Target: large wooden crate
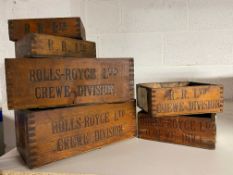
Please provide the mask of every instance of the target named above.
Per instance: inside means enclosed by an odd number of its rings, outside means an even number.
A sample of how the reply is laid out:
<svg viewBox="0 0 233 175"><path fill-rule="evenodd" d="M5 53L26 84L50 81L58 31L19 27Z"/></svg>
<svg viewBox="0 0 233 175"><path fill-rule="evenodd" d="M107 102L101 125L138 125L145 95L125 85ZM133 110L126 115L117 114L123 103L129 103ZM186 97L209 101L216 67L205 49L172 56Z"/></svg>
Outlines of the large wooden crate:
<svg viewBox="0 0 233 175"><path fill-rule="evenodd" d="M138 137L140 138L158 141L185 145L204 148L209 149L214 149L216 140L216 133L215 114L201 114L185 116L160 117L151 117L151 115L142 111L138 113Z"/></svg>
<svg viewBox="0 0 233 175"><path fill-rule="evenodd" d="M48 163L88 151L122 140L136 136L135 135L136 129L135 100L123 103L91 105L49 109L43 110L23 110L15 112L17 147L19 152L30 168L37 167Z"/></svg>
<svg viewBox="0 0 233 175"><path fill-rule="evenodd" d="M219 85L199 83L195 82L175 82L173 83L147 83L137 84L137 104L140 108L149 113L154 117L158 117L171 116L192 114L207 113L217 113L223 111L223 86Z"/></svg>
<svg viewBox="0 0 233 175"><path fill-rule="evenodd" d="M54 35L67 37L81 39L85 40L86 36L85 35L85 30L81 20L79 17L68 17L66 18L47 18L27 19L12 19L8 21L9 35L10 40L12 41L16 41L22 38L25 34L32 33L39 33L50 34Z"/></svg>
<svg viewBox="0 0 233 175"><path fill-rule="evenodd" d="M17 58L28 57L52 57L56 56L67 57L96 57L96 47L94 42L80 40L57 36L44 34L30 33L26 35L22 38L23 39L18 40L15 45L16 56Z"/></svg>
<svg viewBox="0 0 233 175"><path fill-rule="evenodd" d="M78 104L110 103L115 102L122 102L134 99L134 67L132 58L118 59L98 59L84 58L80 59L74 58L55 58L31 59L22 58L18 59L5 59L8 106L9 109L17 109L42 108L60 106L68 106Z"/></svg>

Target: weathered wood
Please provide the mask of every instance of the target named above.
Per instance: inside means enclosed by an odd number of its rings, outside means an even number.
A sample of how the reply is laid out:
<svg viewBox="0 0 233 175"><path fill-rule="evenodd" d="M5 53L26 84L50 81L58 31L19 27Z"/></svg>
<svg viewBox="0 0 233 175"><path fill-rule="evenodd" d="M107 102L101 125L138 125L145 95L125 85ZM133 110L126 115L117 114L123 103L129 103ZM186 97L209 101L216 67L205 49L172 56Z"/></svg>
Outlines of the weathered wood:
<svg viewBox="0 0 233 175"><path fill-rule="evenodd" d="M9 35L10 40L12 41L16 41L22 38L25 34L30 33L39 33L50 34L54 35L67 37L81 39L85 40L86 36L85 35L85 30L81 20L79 17L69 17L67 18L47 18L27 19L12 19L8 21Z"/></svg>
<svg viewBox="0 0 233 175"><path fill-rule="evenodd" d="M30 34L25 35L22 39L18 40L15 45L16 56L17 58L28 57L52 57L56 56L67 57L79 57L77 58L86 57L96 57L96 47L94 42L80 40L63 37L56 36L44 34L28 33Z"/></svg>
<svg viewBox="0 0 233 175"><path fill-rule="evenodd" d="M138 107L139 107L145 111L150 113L154 117L158 117L171 116L191 114L208 113L217 113L223 111L223 86L219 85L208 84L192 82L175 82L173 83L147 83L137 84L137 103Z"/></svg>
<svg viewBox="0 0 233 175"><path fill-rule="evenodd" d="M215 114L203 114L184 116L160 117L153 117L149 114L142 111L138 113L138 137L140 138L152 140L172 143L185 145L203 148L210 149L215 149L216 133Z"/></svg>
<svg viewBox="0 0 233 175"><path fill-rule="evenodd" d="M129 138L134 137L136 132L136 111L135 100L123 103L91 105L49 109L45 110L24 110L15 112L17 147L19 152L30 168L41 166L48 163L98 148L99 148L105 145Z"/></svg>
<svg viewBox="0 0 233 175"><path fill-rule="evenodd" d="M112 59L98 59L84 58L80 59L72 58L67 59L63 58L55 58L31 59L22 58L18 59L5 59L8 108L14 109L42 108L60 106L67 106L79 104L123 102L134 98L134 67L132 58Z"/></svg>

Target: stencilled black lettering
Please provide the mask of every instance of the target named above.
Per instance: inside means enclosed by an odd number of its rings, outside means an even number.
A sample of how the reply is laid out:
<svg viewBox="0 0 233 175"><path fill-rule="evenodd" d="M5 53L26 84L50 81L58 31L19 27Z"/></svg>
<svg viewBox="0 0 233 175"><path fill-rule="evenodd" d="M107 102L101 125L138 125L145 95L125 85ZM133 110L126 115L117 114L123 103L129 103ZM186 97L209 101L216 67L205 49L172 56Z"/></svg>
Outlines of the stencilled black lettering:
<svg viewBox="0 0 233 175"><path fill-rule="evenodd" d="M69 87L65 86L57 86L53 87L49 86L50 87L35 87L35 91L34 94L36 99L45 99L58 98L69 97L66 92Z"/></svg>
<svg viewBox="0 0 233 175"><path fill-rule="evenodd" d="M178 102L174 103L161 103L156 105L157 112L159 113L174 112L183 112L185 110L185 106L184 102Z"/></svg>
<svg viewBox="0 0 233 175"><path fill-rule="evenodd" d="M44 29L44 28L43 24L39 23L37 23L37 32L39 33L43 33Z"/></svg>
<svg viewBox="0 0 233 175"><path fill-rule="evenodd" d="M215 129L215 125L209 120L206 121L206 120L201 121L199 120L188 118L188 117L181 119L174 117L174 119L170 118L152 118L154 119L146 118L141 118L140 121L146 128L161 128L169 130L180 130L183 132L199 132L210 131Z"/></svg>
<svg viewBox="0 0 233 175"><path fill-rule="evenodd" d="M53 50L55 48L53 47L54 41L50 39L49 39L48 40L48 46L49 50Z"/></svg>
<svg viewBox="0 0 233 175"><path fill-rule="evenodd" d="M110 114L109 112L101 112L103 113L98 113L88 114L84 116L77 116L66 119L67 118L62 118L58 120L52 120L51 123L51 129L53 134L63 133L66 132L84 128L95 127L101 125L105 125L109 123L111 119Z"/></svg>
<svg viewBox="0 0 233 175"><path fill-rule="evenodd" d="M29 33L30 31L30 24L26 23L25 22L24 29L24 33Z"/></svg>
<svg viewBox="0 0 233 175"><path fill-rule="evenodd" d="M84 146L89 144L90 142L90 138L88 134L89 133L84 133L84 134L72 136L70 136L58 139L57 142L57 149L55 150L60 151L62 151L74 148L81 146Z"/></svg>
<svg viewBox="0 0 233 175"><path fill-rule="evenodd" d="M54 33L63 32L66 30L67 30L67 26L66 22L53 22L52 25L52 30Z"/></svg>
<svg viewBox="0 0 233 175"><path fill-rule="evenodd" d="M198 98L203 95L204 95L209 91L209 87L205 87L201 88L194 88L193 90L194 94L194 98Z"/></svg>
<svg viewBox="0 0 233 175"><path fill-rule="evenodd" d="M116 121L121 119L125 116L126 112L125 110L118 110L120 111L116 111L114 114L114 120Z"/></svg>
<svg viewBox="0 0 233 175"><path fill-rule="evenodd" d="M72 81L73 80L92 80L96 79L96 69L92 68L88 68L84 69L65 69L65 79L68 80Z"/></svg>
<svg viewBox="0 0 233 175"><path fill-rule="evenodd" d="M92 68L80 69L69 69L65 68L64 70L59 69L55 69L49 68L51 69L30 69L29 72L29 80L32 82L51 81L58 81L62 80L62 78L67 81L82 80L95 80L96 78L96 69Z"/></svg>
<svg viewBox="0 0 233 175"><path fill-rule="evenodd" d="M62 133L75 130L80 129L82 126L82 121L81 117L75 117L68 119L64 119L56 120L51 122L52 133L55 134Z"/></svg>
<svg viewBox="0 0 233 175"><path fill-rule="evenodd" d="M164 94L164 98L167 100L176 100L191 99L195 99L199 98L207 93L208 93L209 89L209 87L197 87L199 88L186 89L186 88L172 89L165 90Z"/></svg>
<svg viewBox="0 0 233 175"><path fill-rule="evenodd" d="M166 90L165 93L165 98L168 100L175 100L174 95L174 91L172 90Z"/></svg>
<svg viewBox="0 0 233 175"><path fill-rule="evenodd" d="M71 91L70 86L64 86L64 94L65 92L64 97L70 97L71 95Z"/></svg>
<svg viewBox="0 0 233 175"><path fill-rule="evenodd" d="M216 109L220 108L220 104L221 104L220 100L205 100L201 101L189 101L188 104L188 110L193 111L205 110L212 109Z"/></svg>
<svg viewBox="0 0 233 175"><path fill-rule="evenodd" d="M114 126L107 128L103 129L99 129L95 130L95 142L107 139L113 137L117 136L121 136L123 133L123 126L121 125L116 125L118 126Z"/></svg>
<svg viewBox="0 0 233 175"><path fill-rule="evenodd" d="M165 113L176 112L193 111L207 110L211 109L216 109L220 108L220 100L211 100L195 101L191 100L193 101L189 101L186 103L182 101L180 102L168 103L164 103L156 104L156 106L155 106L158 113Z"/></svg>
<svg viewBox="0 0 233 175"><path fill-rule="evenodd" d="M42 87L40 86L36 86L35 89L35 95L36 99L55 98L67 98L71 97L71 94L75 94L75 96L83 97L88 96L115 96L116 94L115 84L91 84L89 85L78 85L75 87L71 87L67 85L55 86L48 87L46 86ZM28 78L30 82L37 83L41 82L58 81L62 81L67 82L65 81L87 80L96 80L97 78L97 72L95 68L76 68L70 69L66 68L62 69L59 68L55 69L50 68L46 69L30 69L28 73Z"/></svg>
<svg viewBox="0 0 233 175"><path fill-rule="evenodd" d="M36 99L44 99L49 98L47 99L56 98L67 98L71 97L71 94L74 93L76 97L95 96L106 96L106 95L110 96L115 95L113 85L93 85L81 86L77 86L77 87L76 91L71 92L71 87L66 85L62 86L56 86L36 87L35 88L34 94Z"/></svg>
<svg viewBox="0 0 233 175"><path fill-rule="evenodd" d="M201 138L199 137L194 134L189 134L183 133L181 137L182 138L182 142L188 144L194 144L200 142L197 138Z"/></svg>
<svg viewBox="0 0 233 175"><path fill-rule="evenodd" d="M110 117L109 119L110 115L109 112L104 112L106 113L95 114L91 114L84 117L84 126L85 128L90 127L97 126L103 124L109 123L110 121Z"/></svg>
<svg viewBox="0 0 233 175"><path fill-rule="evenodd" d="M118 72L118 68L116 67L106 67L108 68L103 68L102 71L102 77L103 79L107 79L111 77L117 76Z"/></svg>
<svg viewBox="0 0 233 175"><path fill-rule="evenodd" d="M83 85L77 86L77 88L76 93L77 91L77 96L100 96L104 95L113 96L115 93L115 89L113 84L104 84L102 85Z"/></svg>
<svg viewBox="0 0 233 175"><path fill-rule="evenodd" d="M61 43L62 47L62 51L65 52L67 51L67 46L65 41L62 41Z"/></svg>

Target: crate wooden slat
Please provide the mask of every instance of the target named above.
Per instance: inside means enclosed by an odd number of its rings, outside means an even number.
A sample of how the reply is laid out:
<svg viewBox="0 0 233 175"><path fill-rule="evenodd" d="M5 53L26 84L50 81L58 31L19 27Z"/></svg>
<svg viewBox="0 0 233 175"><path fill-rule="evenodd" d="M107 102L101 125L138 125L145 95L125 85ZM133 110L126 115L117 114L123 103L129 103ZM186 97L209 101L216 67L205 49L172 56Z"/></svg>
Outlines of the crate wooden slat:
<svg viewBox="0 0 233 175"><path fill-rule="evenodd" d="M68 17L66 18L46 18L26 19L10 19L8 22L9 33L9 37L11 41L16 41L20 39L25 35L29 33L41 33L54 35L66 37L75 38L85 40L86 36L85 34L85 30L82 22L80 18L78 17Z"/></svg>
<svg viewBox="0 0 233 175"><path fill-rule="evenodd" d="M193 82L172 82L170 83L147 83L137 84L137 103L138 107L139 107L145 111L150 113L154 117L158 117L171 116L192 114L205 113L217 113L223 111L223 85L218 85L201 83Z"/></svg>
<svg viewBox="0 0 233 175"><path fill-rule="evenodd" d="M80 40L57 36L44 34L32 33L25 35L22 39L18 40L15 45L16 57L16 58L20 58L24 57L28 58L43 57L54 57L58 56L65 57L76 57L80 58L85 57L96 57L96 47L94 42Z"/></svg>
<svg viewBox="0 0 233 175"><path fill-rule="evenodd" d="M216 133L215 114L201 114L185 116L159 117L151 117L150 114L141 111L138 114L138 137L140 138L152 140L157 141L172 143L185 145L209 149L215 149Z"/></svg>
<svg viewBox="0 0 233 175"><path fill-rule="evenodd" d="M76 106L63 108L58 108L42 110L20 110L15 112L17 147L19 152L30 168L41 166L48 163L98 148L119 141L136 136L135 135L136 129L136 114L135 116L136 105L134 100L122 103L80 106Z"/></svg>
<svg viewBox="0 0 233 175"><path fill-rule="evenodd" d="M84 104L105 103L122 102L134 99L134 66L132 58L107 58L98 59L86 58L79 59L75 58L55 58L31 59L22 58L18 59L5 59L8 108L11 109L46 108L47 107L66 106Z"/></svg>

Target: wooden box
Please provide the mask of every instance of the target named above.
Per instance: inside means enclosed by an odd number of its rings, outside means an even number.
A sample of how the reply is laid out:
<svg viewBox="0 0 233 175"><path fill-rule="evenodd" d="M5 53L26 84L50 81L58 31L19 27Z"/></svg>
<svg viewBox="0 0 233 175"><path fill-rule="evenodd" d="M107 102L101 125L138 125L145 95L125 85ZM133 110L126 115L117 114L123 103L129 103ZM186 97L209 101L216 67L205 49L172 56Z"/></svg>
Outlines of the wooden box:
<svg viewBox="0 0 233 175"><path fill-rule="evenodd" d="M204 148L209 149L215 149L216 134L215 114L201 114L185 116L181 116L163 117L164 118L158 117L151 117L151 115L142 111L138 113L138 137L140 138L152 140L172 143L185 145Z"/></svg>
<svg viewBox="0 0 233 175"><path fill-rule="evenodd" d="M136 111L135 101L134 100L123 103L109 104L99 104L95 105L79 106L41 110L21 110L15 112L16 135L17 141L17 147L19 152L30 168L36 167L58 160L95 149L114 142L129 138L134 137L136 133Z"/></svg>
<svg viewBox="0 0 233 175"><path fill-rule="evenodd" d="M123 102L134 98L134 67L132 58L115 58L117 59L109 58L110 59L104 58L100 59L84 58L80 59L74 58L55 58L31 59L22 58L18 59L5 59L6 77L8 108L11 109L19 109L42 108L60 106L68 106L78 104L110 103L115 102Z"/></svg>
<svg viewBox="0 0 233 175"><path fill-rule="evenodd" d="M25 35L22 39L18 40L15 45L16 56L17 58L24 57L51 57L55 56L68 57L96 57L96 47L94 42L80 40L63 37L44 34L28 33L30 34Z"/></svg>
<svg viewBox="0 0 233 175"><path fill-rule="evenodd" d="M149 113L154 117L174 116L179 115L197 114L202 113L217 113L223 111L223 86L219 85L208 84L192 82L172 82L170 83L147 83L137 84L137 104L140 108Z"/></svg>
<svg viewBox="0 0 233 175"><path fill-rule="evenodd" d="M67 18L48 18L28 19L12 19L8 21L9 35L10 40L12 41L16 41L22 38L25 34L30 33L39 33L50 34L54 35L67 37L81 39L85 40L85 30L81 20L79 17L69 17Z"/></svg>

